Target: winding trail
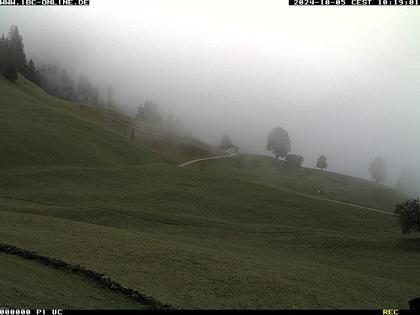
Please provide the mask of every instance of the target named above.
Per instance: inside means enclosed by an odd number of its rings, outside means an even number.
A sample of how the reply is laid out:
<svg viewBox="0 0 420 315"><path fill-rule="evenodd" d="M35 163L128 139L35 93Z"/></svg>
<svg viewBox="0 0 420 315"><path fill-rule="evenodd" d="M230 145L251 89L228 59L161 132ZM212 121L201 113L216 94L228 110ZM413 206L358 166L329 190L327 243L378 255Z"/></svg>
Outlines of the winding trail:
<svg viewBox="0 0 420 315"><path fill-rule="evenodd" d="M283 188L282 190L291 192L291 193L305 197L334 203L337 204L346 205L375 212L393 216L397 216L394 213L372 208L360 205L349 203L342 201L324 198L312 195L302 193ZM132 126L125 122L115 118L111 117L98 112L95 112L96 115L104 119L109 120L119 125L129 129L141 131L146 131L136 126ZM222 155L197 159L189 161L183 163L178 165L179 167L183 167L202 161L211 160L215 159L228 158L238 155L238 153L234 153L232 154Z"/></svg>
<svg viewBox="0 0 420 315"><path fill-rule="evenodd" d="M283 188L281 188L282 190L304 197L319 200L333 203L338 204L345 205L362 209L374 212L388 215L392 216L396 216L394 213L381 210L360 205L332 199L324 198L316 196L298 192ZM202 161L217 159L228 158L238 155L238 153L233 153L235 154L231 154L211 157L204 158L188 161L178 165L179 167L183 167Z"/></svg>
<svg viewBox="0 0 420 315"><path fill-rule="evenodd" d="M312 195L302 193L283 188L281 189L303 197L330 202L337 204L346 205L370 211L388 215L396 216L394 213L381 210L364 206L336 200L324 198ZM183 163L178 165L180 167L184 167L198 162L216 159L229 158L238 155L238 153L229 154L217 156L202 158L189 161ZM101 113L95 113L104 119L110 120L124 127L134 130L145 131L135 126L131 126L126 123L122 121L108 116Z"/></svg>
<svg viewBox="0 0 420 315"><path fill-rule="evenodd" d="M218 156L209 157L205 158L197 159L183 163L178 165L180 167L184 167L197 162L208 160L219 159L223 158L227 158L232 157L237 155L237 153L235 153L231 154Z"/></svg>
<svg viewBox="0 0 420 315"><path fill-rule="evenodd" d="M306 194L301 193L293 191L290 191L297 195L299 195L305 197L314 199L319 200L330 202L338 204L351 206L354 207L371 211L388 215L395 216L397 216L393 213L382 210L377 209L364 206L350 203L342 201L331 199L324 198Z"/></svg>

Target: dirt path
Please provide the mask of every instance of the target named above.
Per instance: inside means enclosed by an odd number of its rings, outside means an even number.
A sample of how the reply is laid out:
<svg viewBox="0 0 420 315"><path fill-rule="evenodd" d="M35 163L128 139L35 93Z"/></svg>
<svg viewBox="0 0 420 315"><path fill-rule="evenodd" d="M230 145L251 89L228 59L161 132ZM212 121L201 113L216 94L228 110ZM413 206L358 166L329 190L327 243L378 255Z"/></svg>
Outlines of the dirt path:
<svg viewBox="0 0 420 315"><path fill-rule="evenodd" d="M336 200L324 198L312 195L302 193L294 191L287 189L281 189L292 193L294 193L293 194L308 198L325 201L330 202L337 204L346 205L370 211L388 215L395 216L395 214L390 212L385 211L364 206L345 202L343 201ZM183 167L202 161L232 157L238 154L236 153L233 154L210 157L192 160L192 161L185 162L177 166Z"/></svg>
<svg viewBox="0 0 420 315"><path fill-rule="evenodd" d="M180 164L177 166L184 167L191 164L202 161L216 159L227 158L232 157L238 154L236 153L232 154L225 155L219 156L218 156L203 158L190 161Z"/></svg>
<svg viewBox="0 0 420 315"><path fill-rule="evenodd" d="M330 202L338 204L346 205L371 211L388 215L395 216L395 214L393 213L377 209L364 206L355 204L349 203L342 201L324 198L306 194L293 191L291 191L292 193L305 197L314 199L319 200Z"/></svg>

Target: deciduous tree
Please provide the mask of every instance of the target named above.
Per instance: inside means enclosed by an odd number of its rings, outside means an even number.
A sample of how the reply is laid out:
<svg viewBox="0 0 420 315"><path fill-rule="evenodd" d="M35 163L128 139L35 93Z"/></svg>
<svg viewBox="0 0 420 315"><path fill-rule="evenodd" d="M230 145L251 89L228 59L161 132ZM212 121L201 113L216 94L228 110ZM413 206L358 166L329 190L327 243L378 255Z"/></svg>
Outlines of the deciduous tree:
<svg viewBox="0 0 420 315"><path fill-rule="evenodd" d="M327 162L327 157L326 157L323 155L322 155L318 158L316 166L321 169L321 171L327 168L328 167Z"/></svg>
<svg viewBox="0 0 420 315"><path fill-rule="evenodd" d="M286 161L290 166L295 167L301 167L304 160L304 159L301 155L289 154L286 157Z"/></svg>
<svg viewBox="0 0 420 315"><path fill-rule="evenodd" d="M395 215L399 217L398 218L402 232L406 234L406 233L410 233L414 231L420 232L420 206L419 199L411 199L403 203L397 205L394 211Z"/></svg>
<svg viewBox="0 0 420 315"><path fill-rule="evenodd" d="M372 178L378 183L380 182L384 182L386 179L386 165L382 157L377 157L370 163L370 167L369 169L371 173Z"/></svg>
<svg viewBox="0 0 420 315"><path fill-rule="evenodd" d="M281 127L277 127L272 130L267 137L267 150L271 151L275 156L277 160L280 157L286 157L288 152L290 152L291 148L291 143L290 139L286 130L285 130Z"/></svg>

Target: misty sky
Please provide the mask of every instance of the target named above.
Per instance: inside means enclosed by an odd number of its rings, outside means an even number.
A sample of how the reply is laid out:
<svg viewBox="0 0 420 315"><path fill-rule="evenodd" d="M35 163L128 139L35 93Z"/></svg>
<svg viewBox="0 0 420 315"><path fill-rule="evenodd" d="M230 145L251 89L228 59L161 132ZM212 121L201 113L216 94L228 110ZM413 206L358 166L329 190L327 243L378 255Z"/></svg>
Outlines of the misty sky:
<svg viewBox="0 0 420 315"><path fill-rule="evenodd" d="M92 0L90 7L0 7L0 32L6 33L11 24L17 24L24 38L27 54L39 64L45 62L61 64L76 74L83 71L99 84L113 84L119 99L133 115L137 106L146 99L152 99L158 103L162 113L178 115L196 136L217 145L223 133L228 133L242 152L266 153L266 136L273 127L281 126L288 131L292 142L292 152L305 156L304 166L313 167L319 154L326 154L330 170L369 178L369 162L379 154L385 159L389 169L388 184L393 185L403 169L417 167L420 163L420 7L289 7L285 0L147 0L118 1Z"/></svg>

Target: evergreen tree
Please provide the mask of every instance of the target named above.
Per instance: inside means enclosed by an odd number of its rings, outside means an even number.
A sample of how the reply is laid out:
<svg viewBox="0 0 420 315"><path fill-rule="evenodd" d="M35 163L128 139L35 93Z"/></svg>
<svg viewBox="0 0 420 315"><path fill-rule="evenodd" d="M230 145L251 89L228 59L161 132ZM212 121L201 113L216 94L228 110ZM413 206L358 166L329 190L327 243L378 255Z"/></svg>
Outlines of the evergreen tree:
<svg viewBox="0 0 420 315"><path fill-rule="evenodd" d="M97 105L99 100L99 91L97 87L93 85L85 76L81 76L76 86L73 79L64 69L60 69L55 65L42 66L38 72L32 59L26 62L23 39L17 26L11 25L7 38L3 35L0 39L0 74L4 74L10 81L15 81L18 77L19 72L29 80L39 85L49 93L60 98L73 101L79 101Z"/></svg>
<svg viewBox="0 0 420 315"><path fill-rule="evenodd" d="M6 63L7 45L8 44L7 40L3 34L2 37L0 39L0 74L4 72L5 71Z"/></svg>
<svg viewBox="0 0 420 315"><path fill-rule="evenodd" d="M163 123L163 119L159 113L157 104L152 101L147 101L143 103L145 104L140 105L137 112L136 119L153 125L160 125Z"/></svg>
<svg viewBox="0 0 420 315"><path fill-rule="evenodd" d="M238 147L233 144L230 139L227 135L224 135L221 140L221 142L219 148L220 149L226 151L232 150L233 151L237 152L238 148Z"/></svg>
<svg viewBox="0 0 420 315"><path fill-rule="evenodd" d="M27 64L26 63L26 58L25 54L24 49L23 39L19 32L18 27L14 25L12 25L9 32L8 39L8 45L10 62L14 63L17 71L21 73L25 73Z"/></svg>
<svg viewBox="0 0 420 315"><path fill-rule="evenodd" d="M36 70L35 65L32 59L28 62L28 65L26 69L25 76L26 78L36 84L39 84L40 79L39 76L39 72Z"/></svg>
<svg viewBox="0 0 420 315"><path fill-rule="evenodd" d="M4 74L4 75L8 80L12 82L16 81L18 77L17 68L14 64L13 62L6 64L6 68Z"/></svg>

